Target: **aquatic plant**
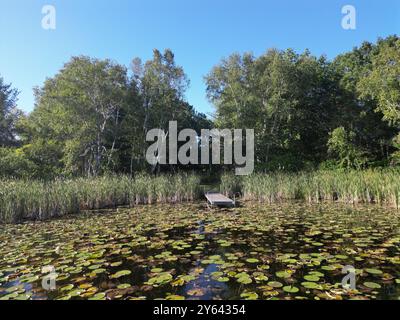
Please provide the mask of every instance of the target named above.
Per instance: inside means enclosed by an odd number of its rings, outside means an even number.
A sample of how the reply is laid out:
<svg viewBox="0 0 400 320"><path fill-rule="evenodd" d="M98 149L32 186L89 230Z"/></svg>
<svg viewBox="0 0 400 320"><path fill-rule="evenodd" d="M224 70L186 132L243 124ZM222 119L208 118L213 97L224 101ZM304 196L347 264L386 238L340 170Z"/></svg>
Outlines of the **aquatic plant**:
<svg viewBox="0 0 400 320"><path fill-rule="evenodd" d="M18 222L25 219L40 220L76 213L86 210L109 208L114 208L118 206L158 203L192 201L200 196L200 180L197 176L184 174L166 175L159 176L139 175L133 179L126 176L107 176L96 178L81 178L69 180L56 180L47 182L41 181L15 180L0 180L0 222Z"/></svg>
<svg viewBox="0 0 400 320"><path fill-rule="evenodd" d="M87 212L45 222L31 222L1 226L0 240L0 300L41 299L73 300L80 299L100 300L185 299L276 299L289 300L400 299L400 222L397 211L387 207L363 205L355 207L343 204L326 203L311 205L299 202L267 205L248 201L242 207L211 211L199 203L161 204ZM354 268L356 290L348 290L342 287L345 265ZM52 274L43 273L43 266L51 266L55 272L55 291L46 291L41 281Z"/></svg>
<svg viewBox="0 0 400 320"><path fill-rule="evenodd" d="M221 188L222 193L230 194L240 187L244 200L253 200L263 202L271 203L290 200L304 200L309 202L316 203L323 201L336 201L355 204L360 203L376 203L400 208L400 173L397 169L370 170L360 171L353 170L345 171L324 171L293 173L285 173L255 174L243 177L236 177L231 174L226 174L222 176Z"/></svg>

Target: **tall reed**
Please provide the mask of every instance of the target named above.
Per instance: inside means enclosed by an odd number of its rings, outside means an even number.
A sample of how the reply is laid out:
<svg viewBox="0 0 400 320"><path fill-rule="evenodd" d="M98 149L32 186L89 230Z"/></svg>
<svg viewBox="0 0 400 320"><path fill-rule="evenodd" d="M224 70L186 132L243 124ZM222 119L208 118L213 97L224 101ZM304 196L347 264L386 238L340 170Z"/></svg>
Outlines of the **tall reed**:
<svg viewBox="0 0 400 320"><path fill-rule="evenodd" d="M80 212L86 210L109 208L125 205L148 204L162 202L176 202L191 201L200 197L200 179L194 175L166 175L155 177L147 175L140 175L134 178L130 178L126 176L111 176L95 178L81 178L70 180L57 180L48 182L16 180L0 180L0 222L17 222L27 219L33 219L42 220Z"/></svg>
<svg viewBox="0 0 400 320"><path fill-rule="evenodd" d="M336 201L348 203L377 203L396 207L400 208L400 171L395 169L372 169L363 171L323 171L296 173L285 173L255 174L248 176L239 178L232 175L222 175L221 191L227 194L231 193L240 186L242 195L245 200L250 200L271 203L288 200L303 200L311 202L330 201Z"/></svg>

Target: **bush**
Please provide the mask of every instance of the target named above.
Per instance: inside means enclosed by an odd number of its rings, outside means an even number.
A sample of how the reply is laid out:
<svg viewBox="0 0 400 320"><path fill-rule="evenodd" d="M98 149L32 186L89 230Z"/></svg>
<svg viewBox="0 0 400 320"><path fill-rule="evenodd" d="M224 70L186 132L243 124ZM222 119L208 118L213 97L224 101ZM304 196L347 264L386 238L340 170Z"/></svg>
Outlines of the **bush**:
<svg viewBox="0 0 400 320"><path fill-rule="evenodd" d="M20 149L10 148L0 148L0 177L5 178L5 177L20 178L33 178L38 169L36 165L26 157L26 156Z"/></svg>

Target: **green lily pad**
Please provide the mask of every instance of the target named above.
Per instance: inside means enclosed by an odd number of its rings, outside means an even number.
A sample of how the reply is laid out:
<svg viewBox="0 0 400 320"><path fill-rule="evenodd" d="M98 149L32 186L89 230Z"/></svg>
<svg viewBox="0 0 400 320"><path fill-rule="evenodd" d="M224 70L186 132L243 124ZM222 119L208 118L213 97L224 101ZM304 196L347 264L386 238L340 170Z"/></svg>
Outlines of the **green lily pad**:
<svg viewBox="0 0 400 320"><path fill-rule="evenodd" d="M283 290L288 293L295 293L299 292L299 288L292 286L287 286L283 287Z"/></svg>
<svg viewBox="0 0 400 320"><path fill-rule="evenodd" d="M380 289L381 287L382 286L377 283L371 282L364 282L363 285L368 288L373 289Z"/></svg>
<svg viewBox="0 0 400 320"><path fill-rule="evenodd" d="M304 288L309 289L315 289L320 290L322 289L321 285L318 284L314 282L302 282L301 284Z"/></svg>
<svg viewBox="0 0 400 320"><path fill-rule="evenodd" d="M308 275L304 276L304 279L308 282L318 282L320 279L320 277L313 275Z"/></svg>
<svg viewBox="0 0 400 320"><path fill-rule="evenodd" d="M74 287L74 285L73 284L69 284L60 288L60 291L71 291Z"/></svg>
<svg viewBox="0 0 400 320"><path fill-rule="evenodd" d="M258 295L257 293L253 292L245 292L241 294L241 297L245 299L246 300L257 300L259 296Z"/></svg>
<svg viewBox="0 0 400 320"><path fill-rule="evenodd" d="M283 287L283 284L277 281L272 281L267 283L268 285L269 286L275 288L279 288Z"/></svg>
<svg viewBox="0 0 400 320"><path fill-rule="evenodd" d="M365 268L367 269L363 269L370 274L376 275L380 275L384 273L381 270L372 268Z"/></svg>
<svg viewBox="0 0 400 320"><path fill-rule="evenodd" d="M184 296L176 295L170 295L166 297L166 300L185 300L185 297Z"/></svg>
<svg viewBox="0 0 400 320"><path fill-rule="evenodd" d="M105 293L98 293L93 296L94 297L89 298L89 300L105 300Z"/></svg>
<svg viewBox="0 0 400 320"><path fill-rule="evenodd" d="M243 276L239 278L238 277L237 281L242 284L249 284L253 282L251 278L249 277Z"/></svg>
<svg viewBox="0 0 400 320"><path fill-rule="evenodd" d="M110 276L111 279L114 279L129 275L132 273L130 270L122 270Z"/></svg>
<svg viewBox="0 0 400 320"><path fill-rule="evenodd" d="M290 273L286 271L278 271L277 273L276 271L276 276L280 278L289 278L291 277L291 273Z"/></svg>
<svg viewBox="0 0 400 320"><path fill-rule="evenodd" d="M231 280L227 277L220 277L216 279L218 280L216 281L221 282L228 282Z"/></svg>

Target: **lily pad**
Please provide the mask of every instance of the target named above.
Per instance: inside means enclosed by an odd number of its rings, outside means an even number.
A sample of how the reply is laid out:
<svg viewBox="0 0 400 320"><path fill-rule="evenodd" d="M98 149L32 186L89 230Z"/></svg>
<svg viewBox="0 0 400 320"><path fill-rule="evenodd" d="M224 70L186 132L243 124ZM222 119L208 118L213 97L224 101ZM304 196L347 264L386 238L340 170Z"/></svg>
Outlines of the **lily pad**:
<svg viewBox="0 0 400 320"><path fill-rule="evenodd" d="M283 290L288 293L295 293L299 292L299 288L292 286L287 286L283 287Z"/></svg>
<svg viewBox="0 0 400 320"><path fill-rule="evenodd" d="M364 282L363 285L368 288L373 289L380 289L381 287L381 285L377 283L371 282Z"/></svg>
<svg viewBox="0 0 400 320"><path fill-rule="evenodd" d="M132 272L129 270L122 270L110 276L111 279L115 279L125 276L130 275Z"/></svg>

